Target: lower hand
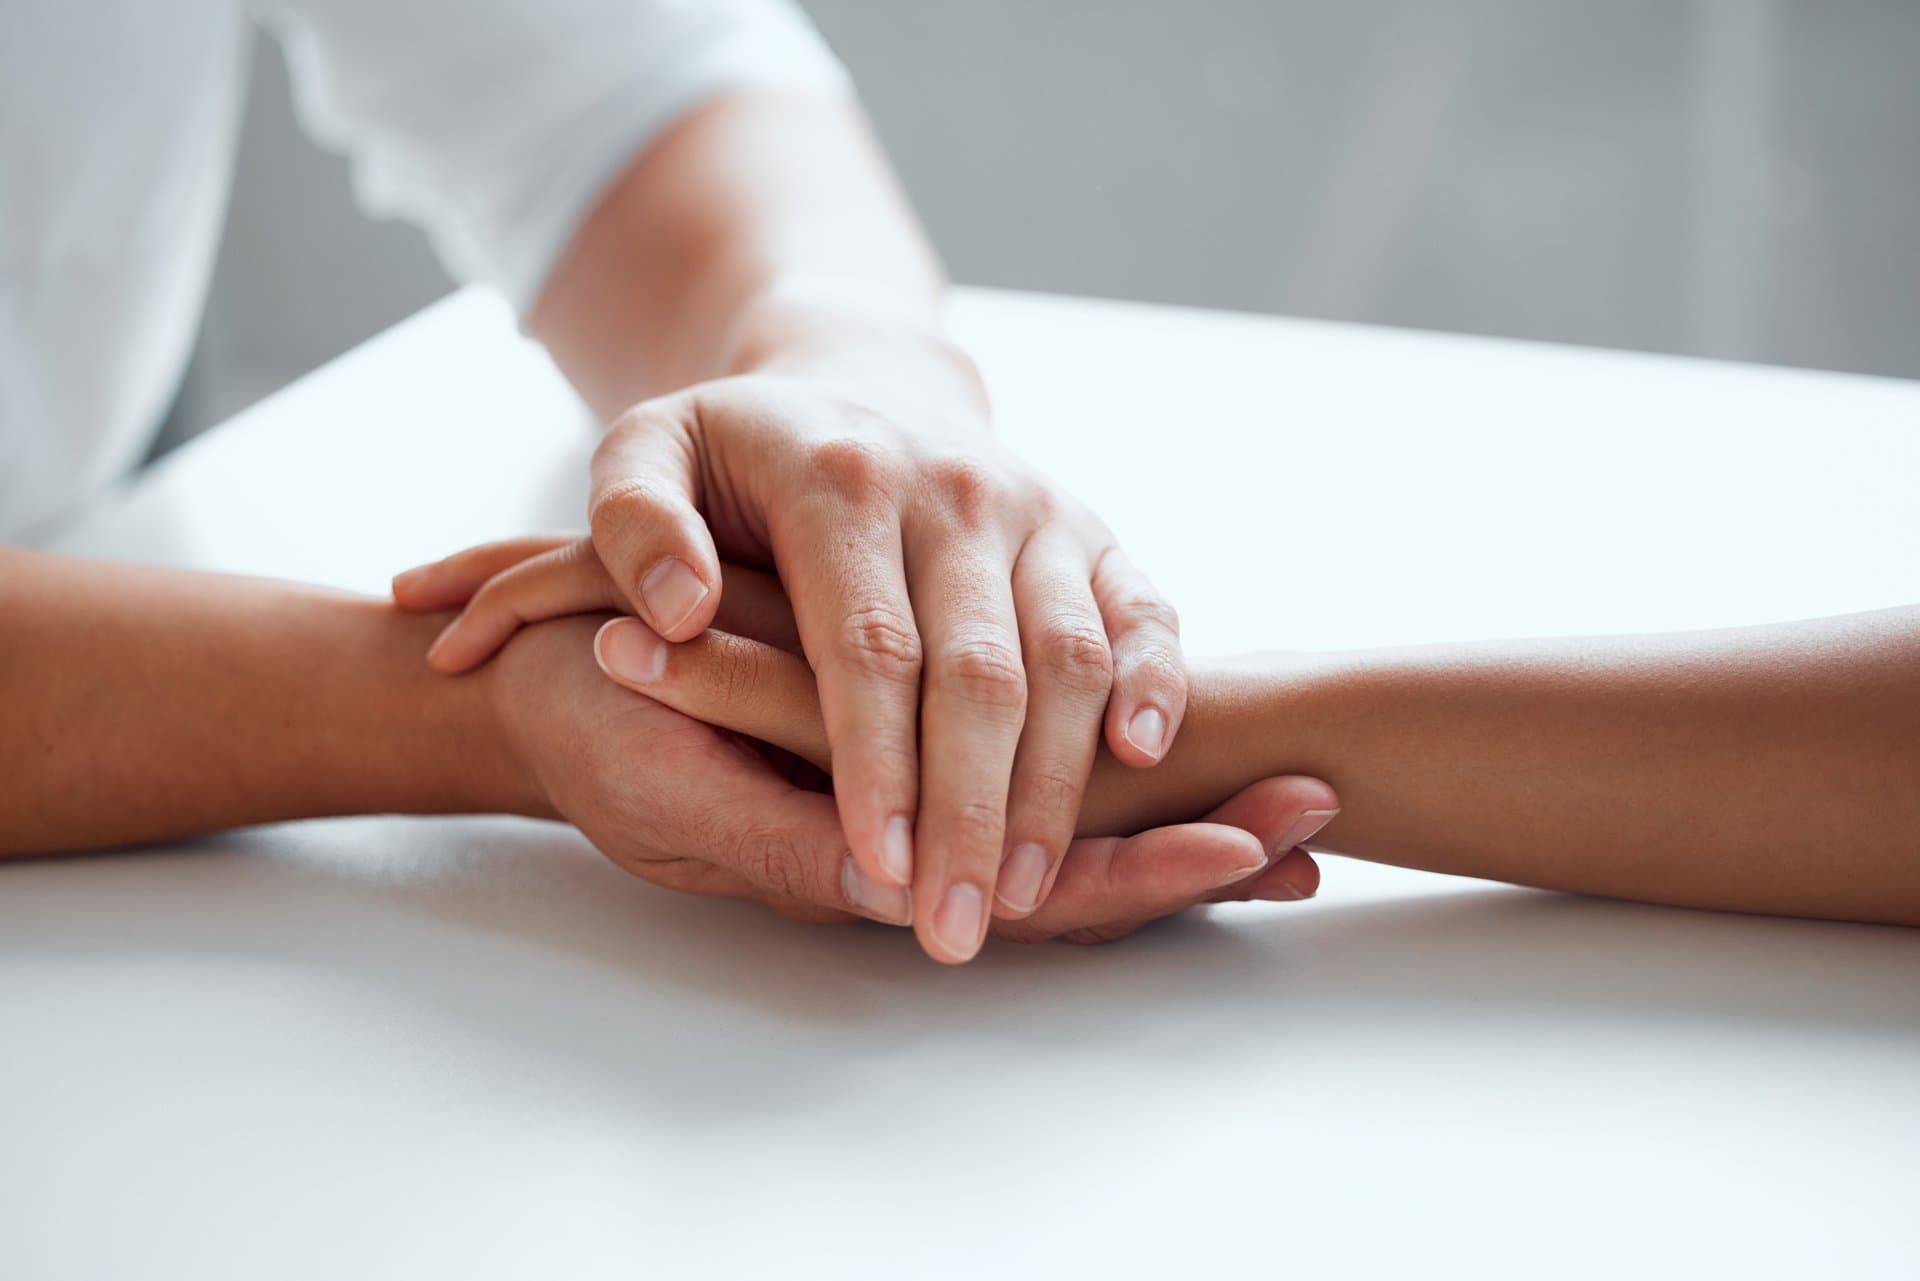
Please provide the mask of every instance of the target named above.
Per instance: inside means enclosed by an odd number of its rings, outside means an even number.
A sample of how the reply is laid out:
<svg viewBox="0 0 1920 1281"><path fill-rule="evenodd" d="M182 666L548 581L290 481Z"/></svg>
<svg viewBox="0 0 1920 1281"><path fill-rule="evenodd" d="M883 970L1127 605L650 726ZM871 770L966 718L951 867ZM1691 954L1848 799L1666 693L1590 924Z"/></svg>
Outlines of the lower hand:
<svg viewBox="0 0 1920 1281"><path fill-rule="evenodd" d="M797 919L816 921L867 919L903 926L911 919L908 889L876 882L850 857L831 796L800 788L747 742L608 681L594 661L594 635L604 618L571 618L522 629L483 674L510 745L553 815L574 823L615 864L658 885L696 893L753 898ZM1304 850L1274 849L1305 813L1332 807L1331 789L1317 780L1287 776L1253 784L1198 822L1122 837L1072 841L1046 905L1021 921L995 921L994 934L1024 941L1052 938L1091 943L1121 937L1157 917L1219 899L1298 899L1316 891L1319 871Z"/></svg>

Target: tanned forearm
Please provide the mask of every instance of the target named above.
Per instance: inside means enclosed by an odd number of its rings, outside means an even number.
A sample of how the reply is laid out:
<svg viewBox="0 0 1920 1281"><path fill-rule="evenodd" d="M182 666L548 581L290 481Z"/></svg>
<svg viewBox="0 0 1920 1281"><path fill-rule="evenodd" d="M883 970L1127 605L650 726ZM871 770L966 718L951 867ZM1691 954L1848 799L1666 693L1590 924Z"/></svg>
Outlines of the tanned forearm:
<svg viewBox="0 0 1920 1281"><path fill-rule="evenodd" d="M1465 644L1323 655L1274 654L1197 668L1185 726L1166 757L1152 769L1127 768L1101 749L1076 826L1079 836L1113 836L1197 818L1257 779L1304 774L1333 784L1342 808L1313 844L1360 858L1528 885L1699 907L1920 925L1920 606L1819 620L1703 633ZM717 631L675 647L654 674L628 684L676 710L774 744L831 770L815 675L803 656Z"/></svg>
<svg viewBox="0 0 1920 1281"><path fill-rule="evenodd" d="M402 616L389 603L292 584L102 563L0 548L0 855L77 850L159 840L238 825L313 816L371 812L423 813L537 809L495 726L483 681L450 681L426 668L422 655L445 616Z"/></svg>
<svg viewBox="0 0 1920 1281"><path fill-rule="evenodd" d="M1336 786L1344 809L1315 843L1370 860L1565 890L1732 910L1920 924L1920 607L1802 623L1666 636L1459 645L1336 656L1285 656L1198 674L1187 725L1168 760L1152 771L1129 771L1103 759L1083 813L1082 832L1117 833L1190 815L1249 781L1278 772L1312 772Z"/></svg>
<svg viewBox="0 0 1920 1281"><path fill-rule="evenodd" d="M864 379L894 363L952 368L955 385L968 395L980 394L971 367L940 336L943 272L852 98L760 89L729 95L695 109L647 147L585 221L542 292L530 326L599 415L608 419L640 400L727 374L777 371L825 373L842 367Z"/></svg>

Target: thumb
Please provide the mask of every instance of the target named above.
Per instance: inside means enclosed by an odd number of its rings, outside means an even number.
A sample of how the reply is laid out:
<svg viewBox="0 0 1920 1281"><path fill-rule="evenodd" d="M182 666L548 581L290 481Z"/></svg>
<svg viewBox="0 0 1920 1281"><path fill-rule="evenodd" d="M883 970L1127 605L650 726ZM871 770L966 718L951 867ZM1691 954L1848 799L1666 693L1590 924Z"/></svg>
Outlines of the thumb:
<svg viewBox="0 0 1920 1281"><path fill-rule="evenodd" d="M592 459L589 516L595 550L616 584L640 617L668 640L685 641L711 625L718 608L721 584L719 561L709 529L699 510L700 440L688 412L658 400L633 408L614 422Z"/></svg>

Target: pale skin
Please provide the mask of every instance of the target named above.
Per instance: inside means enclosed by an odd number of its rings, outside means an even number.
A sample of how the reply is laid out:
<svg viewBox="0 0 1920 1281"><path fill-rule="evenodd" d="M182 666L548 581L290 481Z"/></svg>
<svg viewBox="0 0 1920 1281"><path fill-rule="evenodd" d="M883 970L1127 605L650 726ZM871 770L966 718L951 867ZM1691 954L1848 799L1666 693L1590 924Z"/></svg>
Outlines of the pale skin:
<svg viewBox="0 0 1920 1281"><path fill-rule="evenodd" d="M247 824L360 813L513 813L571 821L620 867L673 890L757 899L801 920L906 922L907 889L870 883L849 856L831 798L800 787L733 738L607 681L593 662L593 625L575 619L530 629L475 677L449 681L421 660L448 614L404 614L385 601L291 583L136 567L0 548L0 839L0 858L161 842ZM1316 890L1319 872L1298 844L1335 800L1325 783L1302 777L1261 780L1196 823L1123 838L1074 841L1048 902L1024 920L995 922L995 934L1018 940L1116 938L1155 917L1223 898L1303 899ZM751 580L716 616L721 625L778 640L790 637L792 624L757 603ZM672 772L634 768L657 757L676 762ZM688 833L680 815L703 812L706 825Z"/></svg>
<svg viewBox="0 0 1920 1281"><path fill-rule="evenodd" d="M851 100L747 92L696 110L660 137L588 219L540 297L530 326L610 428L593 462L589 510L594 545L625 607L677 642L701 634L723 601L722 560L777 571L792 599L800 643L819 678L825 727L837 753L839 814L856 862L873 881L911 890L915 930L930 956L953 963L973 956L992 917L1020 920L1046 899L1071 835L1097 740L1130 766L1153 766L1175 740L1187 698L1175 616L1094 515L994 442L989 407L975 366L942 330L942 271ZM452 671L465 661L458 649L436 649L432 661Z"/></svg>
<svg viewBox="0 0 1920 1281"><path fill-rule="evenodd" d="M793 601L797 640L820 675L823 713L842 779L832 844L851 852L858 885L909 909L921 945L946 963L974 956L992 921L1057 921L1041 912L1061 878L1097 740L1132 767L1152 767L1176 739L1187 695L1174 614L1091 512L997 445L978 373L942 328L943 273L851 98L745 89L693 108L636 157L587 215L544 286L528 324L609 429L593 463L587 515L620 603L675 640L698 635L729 609L719 557L778 571ZM8 783L0 850L75 849L305 814L533 803L491 796L497 762L418 759L419 721L458 711L407 657L409 628L290 588L59 563L27 552L1 552L0 764ZM648 848L734 885L744 845L823 850L817 803L797 809L753 776L708 770L647 740L629 744L621 792L648 797ZM320 752L382 758L394 747L390 785L325 769L301 780ZM311 697L335 700L354 714L296 732L292 708ZM814 909L845 908L842 891L809 872ZM1262 808L1256 842L1274 854L1274 814ZM448 670L466 661L451 641L430 659ZM1305 779L1285 782L1285 795L1331 793ZM373 666L356 673L339 655L360 654ZM1180 844L1171 834L1152 843L1158 857ZM1212 858L1218 832L1193 831Z"/></svg>
<svg viewBox="0 0 1920 1281"><path fill-rule="evenodd" d="M1191 816L1261 775L1298 770L1338 786L1344 806L1313 843L1349 855L1425 870L1688 907L1920 926L1920 605L1797 623L1670 635L1501 642L1345 653L1261 655L1195 669L1186 730L1161 767L1141 775L1103 755L1095 764L1076 830L1092 836ZM595 637L601 668L617 681L688 715L782 747L827 769L834 759L821 714L817 680L802 658L775 645L712 631L690 643L668 645L637 619L613 619ZM603 609L613 594L589 556L549 572L538 598ZM476 662L513 630L513 599L478 597L460 623Z"/></svg>

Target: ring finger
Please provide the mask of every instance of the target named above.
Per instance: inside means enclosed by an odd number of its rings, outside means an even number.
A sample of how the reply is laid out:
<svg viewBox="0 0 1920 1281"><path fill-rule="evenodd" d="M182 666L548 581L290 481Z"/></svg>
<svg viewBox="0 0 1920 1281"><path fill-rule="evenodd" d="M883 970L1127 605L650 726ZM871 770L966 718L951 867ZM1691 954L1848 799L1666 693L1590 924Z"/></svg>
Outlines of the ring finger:
<svg viewBox="0 0 1920 1281"><path fill-rule="evenodd" d="M995 916L1023 920L1045 900L1070 842L1100 738L1102 720L1112 684L1112 659L1102 621L1089 583L1090 561L1081 543L1058 525L1047 525L1030 537L1014 568L1012 582L1029 685L1027 718L1014 763L1007 814L1007 851L998 876Z"/></svg>

